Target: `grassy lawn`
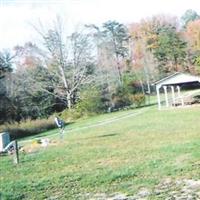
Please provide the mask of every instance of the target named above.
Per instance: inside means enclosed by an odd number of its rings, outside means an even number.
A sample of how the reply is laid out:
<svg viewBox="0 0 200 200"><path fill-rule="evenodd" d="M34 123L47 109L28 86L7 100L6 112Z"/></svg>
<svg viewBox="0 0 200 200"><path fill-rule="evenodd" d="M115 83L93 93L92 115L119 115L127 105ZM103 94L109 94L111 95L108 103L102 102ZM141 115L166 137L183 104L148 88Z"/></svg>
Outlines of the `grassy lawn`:
<svg viewBox="0 0 200 200"><path fill-rule="evenodd" d="M155 107L151 107L102 115L86 119L70 125L67 128L65 140L57 145L39 149L36 153L20 154L20 164L17 166L12 165L12 156L0 157L0 185L1 195L0 199L25 199L29 200L34 199L86 199L85 194L122 192L130 195L135 193L141 188L153 188L164 179L169 178L176 180L185 178L200 179L200 107L171 110L158 111ZM44 133L41 135L55 134L57 130ZM81 127L98 124L100 125L81 129ZM51 139L58 140L58 136L56 135ZM141 115L131 115L141 111ZM159 199L155 196L151 196L152 199ZM109 121L110 119L110 123L103 123Z"/></svg>

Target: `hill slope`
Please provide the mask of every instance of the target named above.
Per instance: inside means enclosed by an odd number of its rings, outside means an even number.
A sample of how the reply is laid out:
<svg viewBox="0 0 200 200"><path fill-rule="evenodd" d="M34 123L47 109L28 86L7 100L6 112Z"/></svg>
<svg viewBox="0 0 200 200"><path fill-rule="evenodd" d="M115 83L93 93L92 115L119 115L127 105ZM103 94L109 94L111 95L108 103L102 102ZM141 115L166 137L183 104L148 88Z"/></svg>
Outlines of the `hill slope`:
<svg viewBox="0 0 200 200"><path fill-rule="evenodd" d="M36 152L28 153L20 153L20 164L15 167L12 163L11 157L1 157L0 169L1 173L0 179L1 193L3 199L88 199L94 196L98 193L109 194L120 192L132 195L144 188L151 192L149 199L162 199L170 195L170 190L166 190L156 193L155 190L162 182L168 180L173 181L189 179L200 179L199 161L200 155L200 107L163 111L159 111L154 107L103 115L80 121L67 127L64 141L60 143L58 135L54 135L50 138L56 142L46 148L37 148ZM45 135L52 134L56 131L43 134Z"/></svg>

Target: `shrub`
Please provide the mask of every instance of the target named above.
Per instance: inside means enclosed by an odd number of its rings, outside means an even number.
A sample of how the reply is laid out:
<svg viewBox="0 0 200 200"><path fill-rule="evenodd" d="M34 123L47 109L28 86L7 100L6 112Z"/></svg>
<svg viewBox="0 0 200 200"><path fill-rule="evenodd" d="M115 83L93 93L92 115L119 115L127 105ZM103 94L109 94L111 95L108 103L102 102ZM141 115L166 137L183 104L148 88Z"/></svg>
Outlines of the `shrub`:
<svg viewBox="0 0 200 200"><path fill-rule="evenodd" d="M130 96L131 100L136 106L137 107L138 107L145 103L145 95L140 93L138 94L132 95Z"/></svg>
<svg viewBox="0 0 200 200"><path fill-rule="evenodd" d="M115 109L116 107L117 109L120 108L131 105L131 101L129 97L130 95L128 90L126 89L128 88L123 87L119 87L115 90L117 91L112 95L112 103Z"/></svg>
<svg viewBox="0 0 200 200"><path fill-rule="evenodd" d="M5 124L0 126L0 132L6 131L10 133L12 139L15 139L20 138L37 134L54 128L56 127L54 121L53 117L52 117L48 119L41 119L33 120L27 119L29 120L22 121L19 123L15 122L11 124Z"/></svg>
<svg viewBox="0 0 200 200"><path fill-rule="evenodd" d="M66 109L61 113L60 117L66 121L69 122L71 122L77 119L82 117L87 116L93 115L99 113L103 113L106 109L107 105L103 102L105 101L103 97L103 96L98 88L89 88L91 89L86 89L81 92L80 94L80 98L79 100L74 107L75 108L70 109Z"/></svg>
<svg viewBox="0 0 200 200"><path fill-rule="evenodd" d="M104 106L102 95L99 89L98 88L94 88L92 89L88 89L83 91L80 95L80 101L77 103L76 108L79 113L84 114L100 113L104 111L105 109L105 104Z"/></svg>
<svg viewBox="0 0 200 200"><path fill-rule="evenodd" d="M74 108L70 109L71 110L67 109L66 109L62 112L61 112L60 116L64 121L68 122L72 122L77 119L81 117L82 115L79 111Z"/></svg>

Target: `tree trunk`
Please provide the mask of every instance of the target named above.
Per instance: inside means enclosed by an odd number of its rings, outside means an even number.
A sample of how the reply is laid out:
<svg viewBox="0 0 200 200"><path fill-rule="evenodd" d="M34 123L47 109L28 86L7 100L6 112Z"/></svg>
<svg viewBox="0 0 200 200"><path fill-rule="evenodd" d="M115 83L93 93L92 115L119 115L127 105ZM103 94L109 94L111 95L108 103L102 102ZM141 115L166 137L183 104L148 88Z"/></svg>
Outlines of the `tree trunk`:
<svg viewBox="0 0 200 200"><path fill-rule="evenodd" d="M71 101L71 97L70 93L67 93L67 106L70 111L72 105Z"/></svg>
<svg viewBox="0 0 200 200"><path fill-rule="evenodd" d="M142 81L143 80L139 80L141 86L142 92L145 96L145 92L144 87Z"/></svg>
<svg viewBox="0 0 200 200"><path fill-rule="evenodd" d="M123 85L122 72L121 71L120 64L118 56L117 57L117 69L119 78L119 82L121 86Z"/></svg>

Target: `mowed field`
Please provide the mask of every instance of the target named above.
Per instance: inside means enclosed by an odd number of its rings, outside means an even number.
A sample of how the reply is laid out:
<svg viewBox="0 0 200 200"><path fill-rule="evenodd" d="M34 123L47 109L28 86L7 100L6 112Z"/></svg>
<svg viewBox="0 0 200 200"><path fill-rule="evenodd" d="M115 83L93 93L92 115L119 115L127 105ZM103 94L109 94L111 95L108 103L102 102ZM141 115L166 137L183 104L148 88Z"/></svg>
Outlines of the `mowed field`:
<svg viewBox="0 0 200 200"><path fill-rule="evenodd" d="M12 162L12 156L6 156L0 157L0 199L25 199L29 200L33 199L37 200L44 199L88 199L96 194L102 193L109 194L120 192L129 195L134 195L142 188L147 188L150 192L161 183L166 180L182 180L187 179L200 180L200 107L158 111L154 105L153 107L124 111L88 118L67 126L63 142L59 142L59 135L52 135L59 131L55 130L42 134L50 138L54 143L45 148L39 147L29 153L20 153L20 165L14 166ZM167 191L159 194L153 193L147 199L165 199L168 195ZM27 143L23 143L26 147L33 146L33 140Z"/></svg>

